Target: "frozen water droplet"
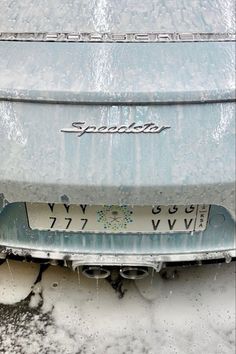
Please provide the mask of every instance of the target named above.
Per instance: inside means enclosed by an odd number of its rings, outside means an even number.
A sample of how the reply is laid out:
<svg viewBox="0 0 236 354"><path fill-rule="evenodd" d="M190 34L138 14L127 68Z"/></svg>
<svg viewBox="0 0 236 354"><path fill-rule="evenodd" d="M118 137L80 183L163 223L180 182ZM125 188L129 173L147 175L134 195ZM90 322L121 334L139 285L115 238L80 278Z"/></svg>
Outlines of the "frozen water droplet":
<svg viewBox="0 0 236 354"><path fill-rule="evenodd" d="M231 254L226 254L225 257L225 261L226 263L230 263L232 259L233 258L229 255Z"/></svg>
<svg viewBox="0 0 236 354"><path fill-rule="evenodd" d="M150 283L151 287L153 284L154 272L154 270L155 272L154 267L151 272L151 276Z"/></svg>
<svg viewBox="0 0 236 354"><path fill-rule="evenodd" d="M80 286L81 281L80 276L80 269L78 266L77 271L78 285Z"/></svg>
<svg viewBox="0 0 236 354"><path fill-rule="evenodd" d="M13 274L11 269L10 264L8 260L9 259L6 259L7 267L8 265L9 272L11 276L12 281L14 284L14 279Z"/></svg>
<svg viewBox="0 0 236 354"><path fill-rule="evenodd" d="M99 296L99 278L96 278L96 288L97 300L98 302Z"/></svg>

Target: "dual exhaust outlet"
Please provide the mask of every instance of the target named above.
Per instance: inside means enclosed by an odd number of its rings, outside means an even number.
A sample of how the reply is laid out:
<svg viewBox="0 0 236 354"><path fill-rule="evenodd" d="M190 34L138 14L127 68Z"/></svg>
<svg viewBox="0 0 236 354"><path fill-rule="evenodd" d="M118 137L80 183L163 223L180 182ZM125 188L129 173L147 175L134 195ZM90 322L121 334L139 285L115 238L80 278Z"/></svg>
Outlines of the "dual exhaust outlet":
<svg viewBox="0 0 236 354"><path fill-rule="evenodd" d="M149 275L149 272L147 267L136 267L127 266L119 268L119 272L120 274L123 278L128 279L134 280L138 279L142 279ZM112 272L108 269L100 266L85 266L82 268L82 272L86 277L90 278L99 279L104 279L110 276Z"/></svg>

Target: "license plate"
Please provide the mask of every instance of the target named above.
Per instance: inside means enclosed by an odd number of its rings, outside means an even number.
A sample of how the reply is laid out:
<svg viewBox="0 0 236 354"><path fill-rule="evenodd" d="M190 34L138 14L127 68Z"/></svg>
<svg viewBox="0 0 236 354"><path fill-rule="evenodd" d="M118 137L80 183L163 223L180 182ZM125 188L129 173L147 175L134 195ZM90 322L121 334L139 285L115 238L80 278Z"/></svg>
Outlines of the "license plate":
<svg viewBox="0 0 236 354"><path fill-rule="evenodd" d="M180 205L164 206L159 205L151 206L116 206L82 205L78 205L30 203L26 203L26 208L28 216L29 226L32 229L42 230L83 232L110 233L161 233L202 231L206 228L208 219L209 209L209 205L188 205L184 206Z"/></svg>

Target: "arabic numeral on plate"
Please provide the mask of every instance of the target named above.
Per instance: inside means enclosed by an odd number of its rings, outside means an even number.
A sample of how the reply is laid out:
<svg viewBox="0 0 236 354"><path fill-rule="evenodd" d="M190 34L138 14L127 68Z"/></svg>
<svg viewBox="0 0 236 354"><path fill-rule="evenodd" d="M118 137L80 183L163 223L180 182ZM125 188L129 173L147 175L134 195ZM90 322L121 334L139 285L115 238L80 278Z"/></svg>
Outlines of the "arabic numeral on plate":
<svg viewBox="0 0 236 354"><path fill-rule="evenodd" d="M52 222L50 228L52 229L54 226L56 222L56 217L50 217L48 218L52 220Z"/></svg>
<svg viewBox="0 0 236 354"><path fill-rule="evenodd" d="M157 220L155 223L155 220L152 219L151 222L152 220L152 226L154 231L156 231L157 230L161 220Z"/></svg>
<svg viewBox="0 0 236 354"><path fill-rule="evenodd" d="M68 221L66 227L66 229L68 229L71 223L72 219L72 218L67 217L64 219Z"/></svg>
<svg viewBox="0 0 236 354"><path fill-rule="evenodd" d="M175 224L177 220L175 218L172 222L169 218L168 220L168 223L169 229L171 232L174 228Z"/></svg>
<svg viewBox="0 0 236 354"><path fill-rule="evenodd" d="M184 219L185 229L188 230L193 222L193 218L192 218L189 220L187 220L186 218Z"/></svg>
<svg viewBox="0 0 236 354"><path fill-rule="evenodd" d="M88 221L88 219L82 218L81 221L83 221L82 229L83 231Z"/></svg>

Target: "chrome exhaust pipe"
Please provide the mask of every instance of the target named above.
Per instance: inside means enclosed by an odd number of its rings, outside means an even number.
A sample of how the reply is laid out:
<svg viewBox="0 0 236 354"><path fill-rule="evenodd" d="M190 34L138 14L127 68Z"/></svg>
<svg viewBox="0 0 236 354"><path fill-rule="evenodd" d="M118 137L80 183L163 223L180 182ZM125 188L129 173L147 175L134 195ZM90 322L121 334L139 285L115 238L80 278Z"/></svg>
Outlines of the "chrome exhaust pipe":
<svg viewBox="0 0 236 354"><path fill-rule="evenodd" d="M103 279L108 277L110 275L110 271L109 270L99 266L84 266L82 269L82 274L89 278L99 279Z"/></svg>
<svg viewBox="0 0 236 354"><path fill-rule="evenodd" d="M142 279L148 276L149 275L148 268L146 267L124 267L120 268L120 274L123 278L128 279L136 280L138 279Z"/></svg>

